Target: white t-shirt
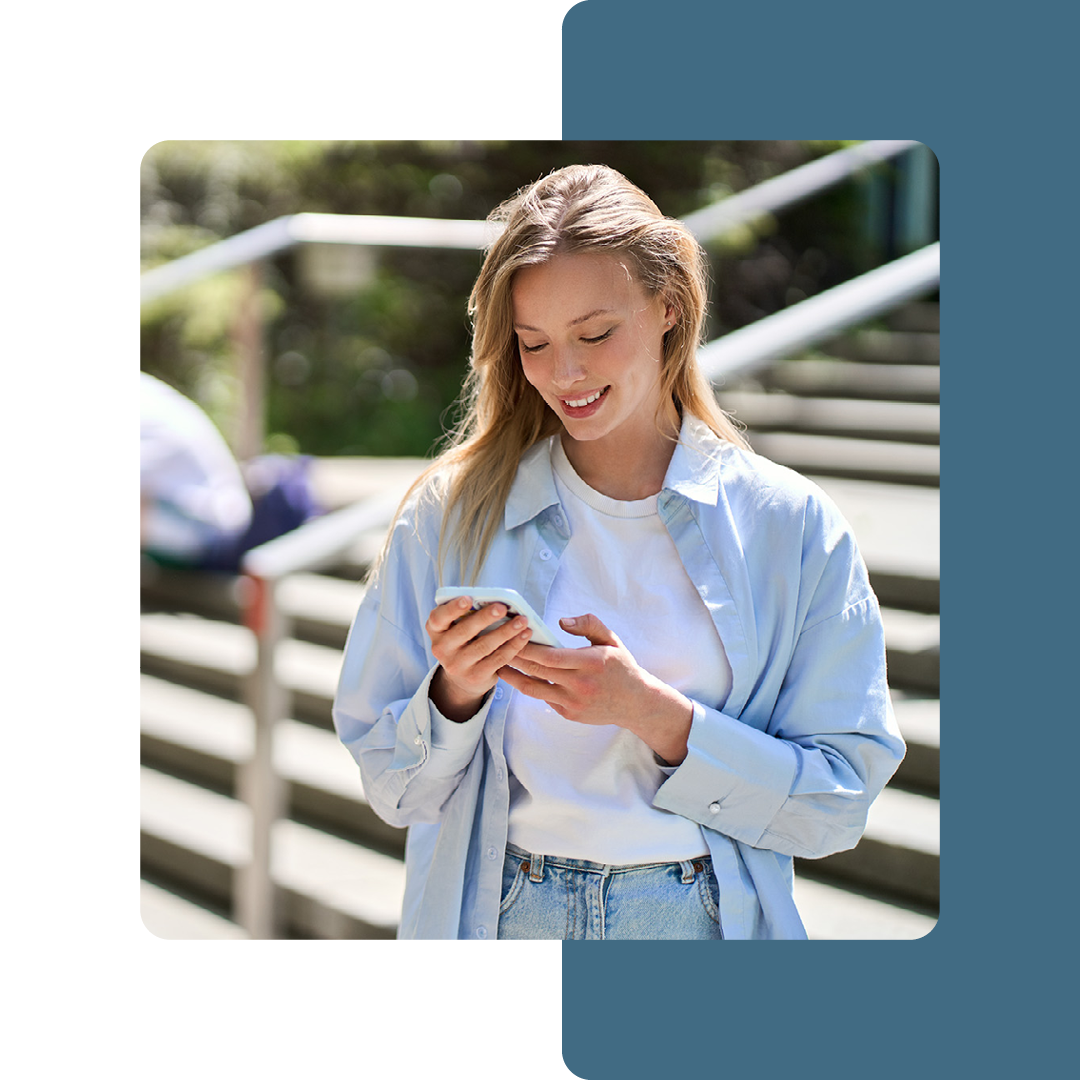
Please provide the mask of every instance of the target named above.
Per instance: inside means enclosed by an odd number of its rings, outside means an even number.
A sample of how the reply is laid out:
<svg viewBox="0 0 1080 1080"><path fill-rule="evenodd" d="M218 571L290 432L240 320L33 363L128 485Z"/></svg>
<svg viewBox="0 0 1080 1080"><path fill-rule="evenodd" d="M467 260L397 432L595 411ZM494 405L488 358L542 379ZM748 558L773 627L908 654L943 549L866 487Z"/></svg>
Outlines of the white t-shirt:
<svg viewBox="0 0 1080 1080"><path fill-rule="evenodd" d="M656 496L628 502L611 499L586 485L571 466L557 438L552 456L556 487L572 532L550 591L544 619L567 647L587 647L587 640L562 632L558 619L592 613L617 634L642 667L688 696L720 708L731 689L731 670L717 631L659 516ZM654 795L667 776L645 742L618 725L592 726L563 719L543 702L515 692L507 714L505 751L512 778L508 841L528 851L618 865L688 859L708 853L705 841L697 823L651 805Z"/></svg>

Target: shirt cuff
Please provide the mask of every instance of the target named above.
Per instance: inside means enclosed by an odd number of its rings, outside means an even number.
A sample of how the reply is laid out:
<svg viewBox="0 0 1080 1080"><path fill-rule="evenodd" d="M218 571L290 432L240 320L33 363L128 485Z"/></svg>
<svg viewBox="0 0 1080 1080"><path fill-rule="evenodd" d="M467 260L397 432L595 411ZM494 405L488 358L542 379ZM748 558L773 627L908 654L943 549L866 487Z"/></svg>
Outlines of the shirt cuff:
<svg viewBox="0 0 1080 1080"><path fill-rule="evenodd" d="M481 706L473 716L464 721L454 721L444 716L429 697L428 701L432 749L451 752L467 747L471 749L475 746L484 723L489 712L493 694L488 692Z"/></svg>
<svg viewBox="0 0 1080 1080"><path fill-rule="evenodd" d="M694 700L687 756L660 787L654 799L654 806L671 811L752 846L757 846L768 826L787 800L797 772L797 758L793 748L776 738Z"/></svg>
<svg viewBox="0 0 1080 1080"><path fill-rule="evenodd" d="M426 720L426 730L418 730L417 741L426 776L433 779L453 777L467 768L481 739L494 695L489 693L479 710L469 719L463 722L452 721L441 713L428 696L430 681L439 665L435 666L424 681L414 701L422 711L417 714Z"/></svg>

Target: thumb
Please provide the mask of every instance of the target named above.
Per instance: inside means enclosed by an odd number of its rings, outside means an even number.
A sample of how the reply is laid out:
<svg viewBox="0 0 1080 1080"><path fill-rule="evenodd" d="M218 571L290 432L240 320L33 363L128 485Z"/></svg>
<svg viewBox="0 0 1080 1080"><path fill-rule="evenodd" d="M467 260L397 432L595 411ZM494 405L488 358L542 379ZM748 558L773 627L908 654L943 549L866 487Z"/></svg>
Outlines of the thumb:
<svg viewBox="0 0 1080 1080"><path fill-rule="evenodd" d="M592 645L620 646L621 642L617 636L605 626L598 617L591 613L575 618L566 618L560 619L560 625L569 633L587 638Z"/></svg>

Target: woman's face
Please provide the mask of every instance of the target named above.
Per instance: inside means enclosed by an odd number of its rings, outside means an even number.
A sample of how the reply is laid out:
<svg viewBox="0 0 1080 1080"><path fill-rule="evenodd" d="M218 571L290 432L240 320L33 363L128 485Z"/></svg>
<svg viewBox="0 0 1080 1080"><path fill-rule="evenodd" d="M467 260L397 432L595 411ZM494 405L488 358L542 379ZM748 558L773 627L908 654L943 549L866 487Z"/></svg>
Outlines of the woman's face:
<svg viewBox="0 0 1080 1080"><path fill-rule="evenodd" d="M658 296L651 297L632 276L628 265L613 254L591 252L559 255L548 262L520 270L515 276L512 292L514 323L524 375L559 417L572 439L620 441L645 435L655 436L662 364L663 336L672 324L674 309Z"/></svg>

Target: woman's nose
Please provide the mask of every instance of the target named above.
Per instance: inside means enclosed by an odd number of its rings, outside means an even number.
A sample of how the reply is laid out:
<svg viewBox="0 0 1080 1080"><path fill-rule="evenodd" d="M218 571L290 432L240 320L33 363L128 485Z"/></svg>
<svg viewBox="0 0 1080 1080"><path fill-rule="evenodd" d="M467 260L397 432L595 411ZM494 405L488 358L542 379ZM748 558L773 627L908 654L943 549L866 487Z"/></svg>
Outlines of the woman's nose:
<svg viewBox="0 0 1080 1080"><path fill-rule="evenodd" d="M556 350L553 358L552 381L560 389L568 388L582 379L584 373L583 366L579 363L573 350Z"/></svg>

